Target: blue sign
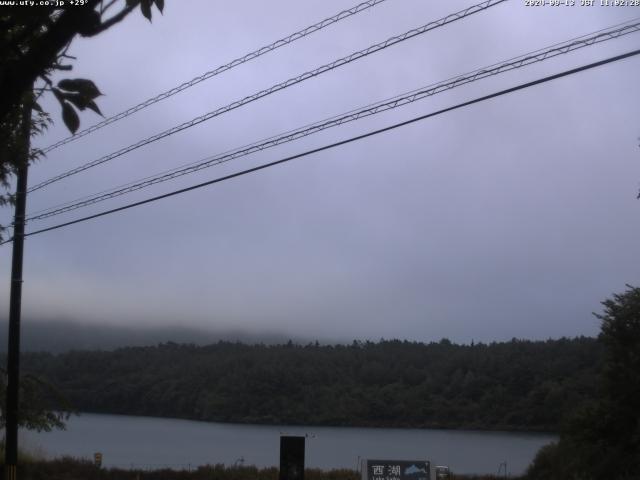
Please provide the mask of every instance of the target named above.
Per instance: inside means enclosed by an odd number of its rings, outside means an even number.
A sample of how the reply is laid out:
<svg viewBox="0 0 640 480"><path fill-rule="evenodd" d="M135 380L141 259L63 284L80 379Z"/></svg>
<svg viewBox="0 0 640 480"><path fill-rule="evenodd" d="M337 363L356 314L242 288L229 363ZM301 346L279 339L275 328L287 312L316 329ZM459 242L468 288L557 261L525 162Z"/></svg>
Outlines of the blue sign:
<svg viewBox="0 0 640 480"><path fill-rule="evenodd" d="M367 460L367 480L430 480L430 461L408 461L404 460L400 461L390 460Z"/></svg>

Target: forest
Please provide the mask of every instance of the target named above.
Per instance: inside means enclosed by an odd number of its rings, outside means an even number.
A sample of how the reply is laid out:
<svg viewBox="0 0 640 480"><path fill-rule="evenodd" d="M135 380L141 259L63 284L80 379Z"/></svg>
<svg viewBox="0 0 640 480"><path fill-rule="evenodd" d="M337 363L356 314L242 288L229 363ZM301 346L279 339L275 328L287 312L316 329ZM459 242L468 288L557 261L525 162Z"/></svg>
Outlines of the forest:
<svg viewBox="0 0 640 480"><path fill-rule="evenodd" d="M220 422L349 426L559 431L563 420L579 405L597 397L597 379L604 354L604 348L595 338L581 338L538 341L514 340L502 343L458 345L445 339L427 344L405 341L354 342L348 345L294 344L270 345L221 342L206 346L170 342L148 347L130 347L109 351L73 351L59 354L27 353L22 356L22 372L46 379L56 387L73 409L83 412L169 417Z"/></svg>

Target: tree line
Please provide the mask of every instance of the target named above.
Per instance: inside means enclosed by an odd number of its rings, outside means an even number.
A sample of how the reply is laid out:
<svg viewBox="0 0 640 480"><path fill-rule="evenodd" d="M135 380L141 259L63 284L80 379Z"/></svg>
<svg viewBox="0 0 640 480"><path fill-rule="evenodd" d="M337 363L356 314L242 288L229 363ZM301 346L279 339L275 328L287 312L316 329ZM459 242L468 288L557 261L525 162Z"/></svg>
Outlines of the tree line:
<svg viewBox="0 0 640 480"><path fill-rule="evenodd" d="M110 351L73 351L61 354L31 353L22 355L23 372L47 379L77 411L167 417L220 422L387 427L496 429L543 431L558 431L563 420L579 405L596 397L596 381L603 356L603 346L593 338L581 338L538 341L515 340L503 343L456 345L446 339L428 344L406 341L354 342L349 345L294 344L270 345L221 342L206 346L168 342L149 347L131 347Z"/></svg>

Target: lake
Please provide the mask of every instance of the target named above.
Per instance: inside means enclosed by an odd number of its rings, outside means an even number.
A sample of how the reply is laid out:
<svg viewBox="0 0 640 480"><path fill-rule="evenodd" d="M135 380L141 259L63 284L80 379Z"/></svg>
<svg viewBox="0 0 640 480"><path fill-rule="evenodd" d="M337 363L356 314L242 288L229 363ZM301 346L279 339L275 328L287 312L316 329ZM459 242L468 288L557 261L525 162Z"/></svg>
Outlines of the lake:
<svg viewBox="0 0 640 480"><path fill-rule="evenodd" d="M77 457L92 458L95 451L103 453L103 466L126 468L163 468L187 469L207 464L222 463L229 466L237 462L262 467L279 466L279 438L281 434L306 435L306 467L323 469L342 468L356 469L360 459L430 460L433 465L448 465L456 473L496 473L501 463L506 461L509 474L520 474L525 470L539 448L555 439L554 435L544 434L451 430L349 428L335 427L267 426L213 423L161 418L90 414L71 417L66 430L46 433L20 431L20 446L50 457L66 455Z"/></svg>

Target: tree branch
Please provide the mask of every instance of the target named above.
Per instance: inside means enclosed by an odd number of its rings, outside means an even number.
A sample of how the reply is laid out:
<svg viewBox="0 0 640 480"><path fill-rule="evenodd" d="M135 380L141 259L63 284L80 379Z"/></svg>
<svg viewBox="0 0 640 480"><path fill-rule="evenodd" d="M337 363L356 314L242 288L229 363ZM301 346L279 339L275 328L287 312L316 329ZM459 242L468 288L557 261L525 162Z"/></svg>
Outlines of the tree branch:
<svg viewBox="0 0 640 480"><path fill-rule="evenodd" d="M102 5L101 8L101 15L103 14L115 4L118 0L111 0L106 6ZM102 4L104 3L102 2L101 2Z"/></svg>
<svg viewBox="0 0 640 480"><path fill-rule="evenodd" d="M104 31L123 20L130 13L134 10L137 4L128 5L122 10L117 14L107 20L103 22L95 29L88 33L83 34L84 37L92 37Z"/></svg>
<svg viewBox="0 0 640 480"><path fill-rule="evenodd" d="M58 53L62 50L85 25L88 15L94 14L94 9L100 0L89 0L83 8L70 8L61 13L59 19L48 28L44 33L34 40L32 48L15 60L4 64L6 74L0 78L0 89L3 93L0 97L0 121L2 121L21 100L23 93L27 91L45 70L56 61Z"/></svg>

